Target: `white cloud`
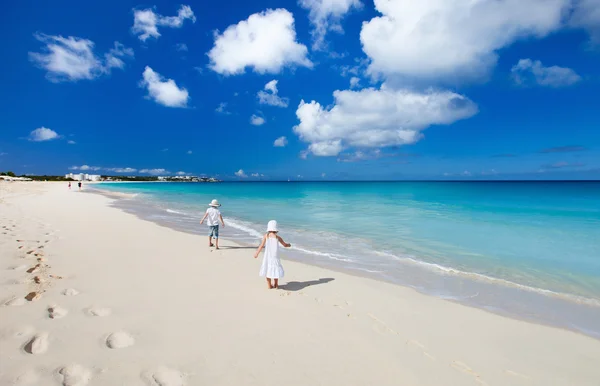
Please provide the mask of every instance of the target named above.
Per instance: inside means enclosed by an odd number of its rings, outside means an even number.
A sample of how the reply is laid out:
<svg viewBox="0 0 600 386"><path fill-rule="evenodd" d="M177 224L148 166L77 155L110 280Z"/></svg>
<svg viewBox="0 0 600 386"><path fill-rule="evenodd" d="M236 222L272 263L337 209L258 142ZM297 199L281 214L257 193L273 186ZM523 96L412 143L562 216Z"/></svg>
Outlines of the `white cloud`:
<svg viewBox="0 0 600 386"><path fill-rule="evenodd" d="M323 178L327 177L326 176L326 173L322 173L321 176Z"/></svg>
<svg viewBox="0 0 600 386"><path fill-rule="evenodd" d="M165 148L161 150L161 152L165 152L169 151L169 148Z"/></svg>
<svg viewBox="0 0 600 386"><path fill-rule="evenodd" d="M262 125L265 123L265 119L262 117L253 114L250 119L250 123L253 125L258 126Z"/></svg>
<svg viewBox="0 0 600 386"><path fill-rule="evenodd" d="M70 141L67 141L67 143L72 145L76 144L76 142L72 140L68 140Z"/></svg>
<svg viewBox="0 0 600 386"><path fill-rule="evenodd" d="M580 81L581 77L572 69L563 67L555 66L545 67L539 60L533 61L530 59L521 59L516 65L512 67L511 71L514 81L518 84L525 85L531 83L535 83L541 86L556 87L554 88L570 86Z"/></svg>
<svg viewBox="0 0 600 386"><path fill-rule="evenodd" d="M188 46L184 43L179 43L175 45L175 49L178 51L187 52L188 50Z"/></svg>
<svg viewBox="0 0 600 386"><path fill-rule="evenodd" d="M235 173L236 176L242 178L247 178L247 176L243 170L241 169L236 172Z"/></svg>
<svg viewBox="0 0 600 386"><path fill-rule="evenodd" d="M210 61L210 68L217 73L225 75L234 75L244 73L247 67L258 73L278 73L286 66L300 66L312 68L313 64L307 57L308 50L305 46L297 42L293 15L285 9L268 10L250 15L248 19L241 21L237 24L229 26L222 34L216 33L214 45L208 54Z"/></svg>
<svg viewBox="0 0 600 386"><path fill-rule="evenodd" d="M261 176L260 175L259 173L258 173L252 173L251 176L256 178Z"/></svg>
<svg viewBox="0 0 600 386"><path fill-rule="evenodd" d="M276 147L285 147L288 143L288 141L286 137L285 136L281 136L275 140L273 146Z"/></svg>
<svg viewBox="0 0 600 386"><path fill-rule="evenodd" d="M217 112L222 114L229 115L232 113L226 110L227 104L226 102L223 102L219 104L219 106L214 110Z"/></svg>
<svg viewBox="0 0 600 386"><path fill-rule="evenodd" d="M311 34L313 37L313 50L321 50L326 48L325 39L326 33L330 30L340 33L344 33L340 23L342 18L353 8L358 9L362 8L362 3L358 0L299 0L299 5L303 8L309 11L309 19L313 27Z"/></svg>
<svg viewBox="0 0 600 386"><path fill-rule="evenodd" d="M192 150L188 150L187 153L189 155L193 154Z"/></svg>
<svg viewBox="0 0 600 386"><path fill-rule="evenodd" d="M31 132L28 138L30 141L39 142L52 140L56 139L60 137L56 132L48 128L44 127L41 127L36 129Z"/></svg>
<svg viewBox="0 0 600 386"><path fill-rule="evenodd" d="M176 16L167 17L156 13L151 9L133 10L134 14L134 24L132 28L132 32L137 35L141 41L146 41L149 37L157 38L162 35L158 32L157 26L175 28L180 28L186 19L190 19L195 24L196 19L190 6L185 5L181 5Z"/></svg>
<svg viewBox="0 0 600 386"><path fill-rule="evenodd" d="M592 47L600 44L600 0L575 0L575 6L569 21L569 25L573 27L586 29L590 35L590 42Z"/></svg>
<svg viewBox="0 0 600 386"><path fill-rule="evenodd" d="M104 170L115 172L118 173L133 173L137 171L137 169L128 167L124 167L126 168L108 168Z"/></svg>
<svg viewBox="0 0 600 386"><path fill-rule="evenodd" d="M360 79L357 77L352 77L350 80L350 88L354 88L359 87Z"/></svg>
<svg viewBox="0 0 600 386"><path fill-rule="evenodd" d="M308 151L318 156L335 156L347 148L377 148L415 143L422 137L421 131L434 124L445 125L470 117L477 113L477 106L470 100L464 96L448 91L429 90L425 92L417 92L409 90L395 90L387 88L385 84L379 89L369 88L356 91L347 90L334 92L334 105L327 108L315 101L307 103L302 100L297 109L296 114L300 122L293 130L301 139L309 144Z"/></svg>
<svg viewBox="0 0 600 386"><path fill-rule="evenodd" d="M179 88L173 79L165 79L159 74L155 72L148 66L146 66L143 75L143 79L140 84L148 90L148 97L158 103L168 107L186 107L188 102L189 96L188 91L184 88Z"/></svg>
<svg viewBox="0 0 600 386"><path fill-rule="evenodd" d="M273 80L264 85L264 90L261 90L256 94L260 104L265 104L284 108L288 107L289 102L289 98L283 98L278 95L278 91L277 86L278 80Z"/></svg>
<svg viewBox="0 0 600 386"><path fill-rule="evenodd" d="M162 168L158 168L156 169L143 169L138 172L145 174L157 175L170 174L170 172Z"/></svg>
<svg viewBox="0 0 600 386"><path fill-rule="evenodd" d="M190 174L183 171L179 171L175 174L179 176L185 176Z"/></svg>
<svg viewBox="0 0 600 386"><path fill-rule="evenodd" d="M116 41L113 48L101 58L94 53L94 43L90 40L71 36L67 37L39 34L34 37L45 45L42 53L29 52L30 60L47 71L47 79L53 82L70 81L76 81L84 79L93 79L105 74L109 74L113 68L124 68L123 58L133 57L133 50Z"/></svg>
<svg viewBox="0 0 600 386"><path fill-rule="evenodd" d="M69 167L70 170L89 171L97 171L102 169L101 167L95 166L83 165L81 166L73 166Z"/></svg>
<svg viewBox="0 0 600 386"><path fill-rule="evenodd" d="M488 0L466 1L462 0L426 1L400 0L375 0L375 9L383 15L363 23L360 36L364 52L372 59L367 72L374 76L381 75L386 77L397 75L425 79L435 79L455 81L458 77L471 80L486 77L490 69L496 65L497 51L520 39L541 38L562 27L562 18L573 0Z"/></svg>

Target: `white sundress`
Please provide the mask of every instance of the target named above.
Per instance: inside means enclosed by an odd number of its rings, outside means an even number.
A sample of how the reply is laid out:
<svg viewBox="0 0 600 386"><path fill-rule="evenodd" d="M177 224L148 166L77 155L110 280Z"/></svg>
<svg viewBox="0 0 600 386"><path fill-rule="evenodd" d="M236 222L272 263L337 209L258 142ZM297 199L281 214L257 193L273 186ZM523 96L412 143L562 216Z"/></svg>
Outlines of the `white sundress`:
<svg viewBox="0 0 600 386"><path fill-rule="evenodd" d="M279 241L277 237L273 238L267 237L265 244L265 250L262 263L259 274L261 277L265 277L273 279L278 279L283 278L284 274L284 270L278 255Z"/></svg>

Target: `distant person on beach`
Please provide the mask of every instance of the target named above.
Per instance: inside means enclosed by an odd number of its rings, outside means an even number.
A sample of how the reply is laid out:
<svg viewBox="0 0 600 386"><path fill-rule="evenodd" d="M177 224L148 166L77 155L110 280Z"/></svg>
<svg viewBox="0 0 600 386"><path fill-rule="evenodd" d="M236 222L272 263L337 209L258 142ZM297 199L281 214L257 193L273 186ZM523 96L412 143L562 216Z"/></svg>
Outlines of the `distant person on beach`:
<svg viewBox="0 0 600 386"><path fill-rule="evenodd" d="M256 259L264 246L265 250L262 264L259 273L260 277L266 277L267 283L269 289L278 288L278 280L284 276L284 270L278 255L279 243L288 249L292 245L287 243L278 235L277 221L272 220L268 222L267 231L263 239L254 256ZM273 278L274 283L271 282Z"/></svg>
<svg viewBox="0 0 600 386"><path fill-rule="evenodd" d="M82 188L82 182L80 182L82 181L78 182L78 186L80 192Z"/></svg>
<svg viewBox="0 0 600 386"><path fill-rule="evenodd" d="M68 189L71 190L71 182L69 182L68 185Z"/></svg>
<svg viewBox="0 0 600 386"><path fill-rule="evenodd" d="M200 223L202 225L206 219L209 230L209 247L213 247L212 239L214 236L215 240L216 249L219 249L219 220L221 221L223 228L225 225L222 216L218 208L221 206L217 200L213 199Z"/></svg>

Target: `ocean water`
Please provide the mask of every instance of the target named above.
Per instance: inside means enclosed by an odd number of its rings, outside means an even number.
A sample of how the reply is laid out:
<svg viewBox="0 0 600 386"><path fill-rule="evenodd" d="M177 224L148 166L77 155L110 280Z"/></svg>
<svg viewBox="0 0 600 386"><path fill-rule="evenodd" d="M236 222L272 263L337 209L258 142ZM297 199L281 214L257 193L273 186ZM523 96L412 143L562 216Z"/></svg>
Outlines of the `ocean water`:
<svg viewBox="0 0 600 386"><path fill-rule="evenodd" d="M220 200L227 227L221 231L222 237L254 246L265 231L268 220L277 219L282 236L294 246L284 257L412 287L419 291L503 314L567 328L600 338L600 182L271 182L249 183L120 183L94 185L100 189L129 193L129 198L117 201L116 205L141 217L189 232L204 235L207 228L197 224L213 197Z"/></svg>

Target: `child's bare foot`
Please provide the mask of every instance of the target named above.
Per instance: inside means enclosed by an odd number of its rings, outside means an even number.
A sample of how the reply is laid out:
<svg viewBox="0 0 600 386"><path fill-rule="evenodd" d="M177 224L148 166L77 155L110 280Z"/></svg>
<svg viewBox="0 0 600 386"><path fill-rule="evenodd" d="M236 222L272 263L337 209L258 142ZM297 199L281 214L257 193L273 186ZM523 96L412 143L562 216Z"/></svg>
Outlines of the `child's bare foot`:
<svg viewBox="0 0 600 386"><path fill-rule="evenodd" d="M214 244L210 243L209 246L210 247L214 247Z"/></svg>

